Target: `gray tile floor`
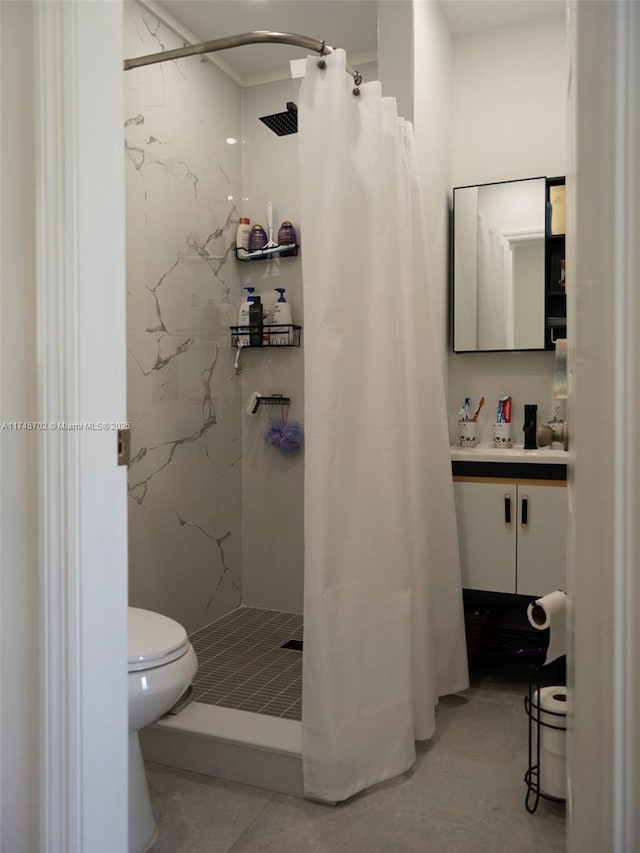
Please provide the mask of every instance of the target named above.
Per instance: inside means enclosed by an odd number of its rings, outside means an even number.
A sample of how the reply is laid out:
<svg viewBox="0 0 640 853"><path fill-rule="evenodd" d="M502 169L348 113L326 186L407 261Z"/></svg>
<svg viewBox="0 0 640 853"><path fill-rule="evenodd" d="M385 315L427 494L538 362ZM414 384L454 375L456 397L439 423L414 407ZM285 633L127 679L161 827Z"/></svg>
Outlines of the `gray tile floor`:
<svg viewBox="0 0 640 853"><path fill-rule="evenodd" d="M527 754L527 729L523 707L524 685L481 678L466 693L442 699L438 709L435 739L421 746L415 767L404 776L373 788L334 808L194 774L151 765L147 766L152 800L160 826L160 839L153 853L375 853L559 853L565 849L564 806L541 802L537 814L529 816L524 807L524 776Z"/></svg>
<svg viewBox="0 0 640 853"><path fill-rule="evenodd" d="M297 720L301 720L302 651L282 649L281 645L290 640L302 641L302 615L249 607L240 607L189 636L198 657L199 667L193 686L193 701Z"/></svg>

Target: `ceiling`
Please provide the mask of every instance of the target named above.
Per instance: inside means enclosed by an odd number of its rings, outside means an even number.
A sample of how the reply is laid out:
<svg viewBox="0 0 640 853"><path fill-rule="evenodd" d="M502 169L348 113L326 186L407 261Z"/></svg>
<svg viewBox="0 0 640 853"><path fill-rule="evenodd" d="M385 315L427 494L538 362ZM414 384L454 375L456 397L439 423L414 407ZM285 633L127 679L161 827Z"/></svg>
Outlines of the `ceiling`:
<svg viewBox="0 0 640 853"><path fill-rule="evenodd" d="M270 30L295 33L323 40L331 46L344 48L352 64L374 59L377 48L377 0L164 0L148 5L164 9L201 41L257 30ZM485 30L518 24L542 18L564 14L565 0L439 0L453 37L458 38ZM220 52L216 56L222 58L245 85L257 82L266 75L287 75L289 59L301 58L307 54L304 49L281 45L253 45ZM410 0L387 0L387 2L410 2Z"/></svg>
<svg viewBox="0 0 640 853"><path fill-rule="evenodd" d="M375 52L377 48L377 0L205 0L165 0L157 6L162 6L201 40L206 40L258 30L267 30L294 33L325 41L328 45L345 49L351 62L359 55ZM260 75L289 70L289 60L302 58L308 54L305 49L282 45L251 45L217 53L246 83Z"/></svg>
<svg viewBox="0 0 640 853"><path fill-rule="evenodd" d="M463 37L481 31L524 23L547 17L560 16L564 14L566 5L565 0L441 0L441 6L452 34L456 38Z"/></svg>

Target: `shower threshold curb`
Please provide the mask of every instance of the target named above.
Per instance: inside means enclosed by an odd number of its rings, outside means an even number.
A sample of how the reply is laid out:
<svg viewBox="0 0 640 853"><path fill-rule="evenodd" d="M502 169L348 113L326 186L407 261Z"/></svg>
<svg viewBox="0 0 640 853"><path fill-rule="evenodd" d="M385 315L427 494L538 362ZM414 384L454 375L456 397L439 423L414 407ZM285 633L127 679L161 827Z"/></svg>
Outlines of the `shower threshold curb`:
<svg viewBox="0 0 640 853"><path fill-rule="evenodd" d="M303 797L301 745L301 722L201 703L193 702L175 716L166 717L140 732L140 741L144 758L149 761L179 769L192 771L281 793Z"/></svg>

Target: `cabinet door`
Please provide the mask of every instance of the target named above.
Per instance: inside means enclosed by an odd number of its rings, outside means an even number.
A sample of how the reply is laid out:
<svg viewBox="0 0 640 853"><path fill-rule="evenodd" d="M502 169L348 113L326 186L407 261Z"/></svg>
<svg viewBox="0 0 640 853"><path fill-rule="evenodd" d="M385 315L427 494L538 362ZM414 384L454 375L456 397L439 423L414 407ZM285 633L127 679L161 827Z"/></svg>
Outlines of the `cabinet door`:
<svg viewBox="0 0 640 853"><path fill-rule="evenodd" d="M511 484L454 482L461 561L462 583L464 588L511 593L515 593L516 523L517 508L516 503L516 486Z"/></svg>
<svg viewBox="0 0 640 853"><path fill-rule="evenodd" d="M517 585L517 594L541 596L558 588L566 589L566 563L568 504L566 486L518 485Z"/></svg>

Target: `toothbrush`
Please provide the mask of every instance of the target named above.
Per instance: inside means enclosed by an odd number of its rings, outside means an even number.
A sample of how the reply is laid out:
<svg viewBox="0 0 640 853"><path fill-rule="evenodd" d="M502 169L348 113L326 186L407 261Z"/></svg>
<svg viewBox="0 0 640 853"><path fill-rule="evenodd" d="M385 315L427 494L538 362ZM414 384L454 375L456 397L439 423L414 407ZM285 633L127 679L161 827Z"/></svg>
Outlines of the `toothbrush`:
<svg viewBox="0 0 640 853"><path fill-rule="evenodd" d="M269 238L267 243L262 249L269 249L276 248L277 244L273 240L273 213L272 202L268 200L267 205L267 215L268 237Z"/></svg>
<svg viewBox="0 0 640 853"><path fill-rule="evenodd" d="M474 415L472 419L473 422L477 422L481 410L485 402L485 398L484 396L480 399L478 408Z"/></svg>
<svg viewBox="0 0 640 853"><path fill-rule="evenodd" d="M469 417L468 410L471 403L471 399L466 396L463 405L459 411L458 415L459 421L469 421Z"/></svg>

